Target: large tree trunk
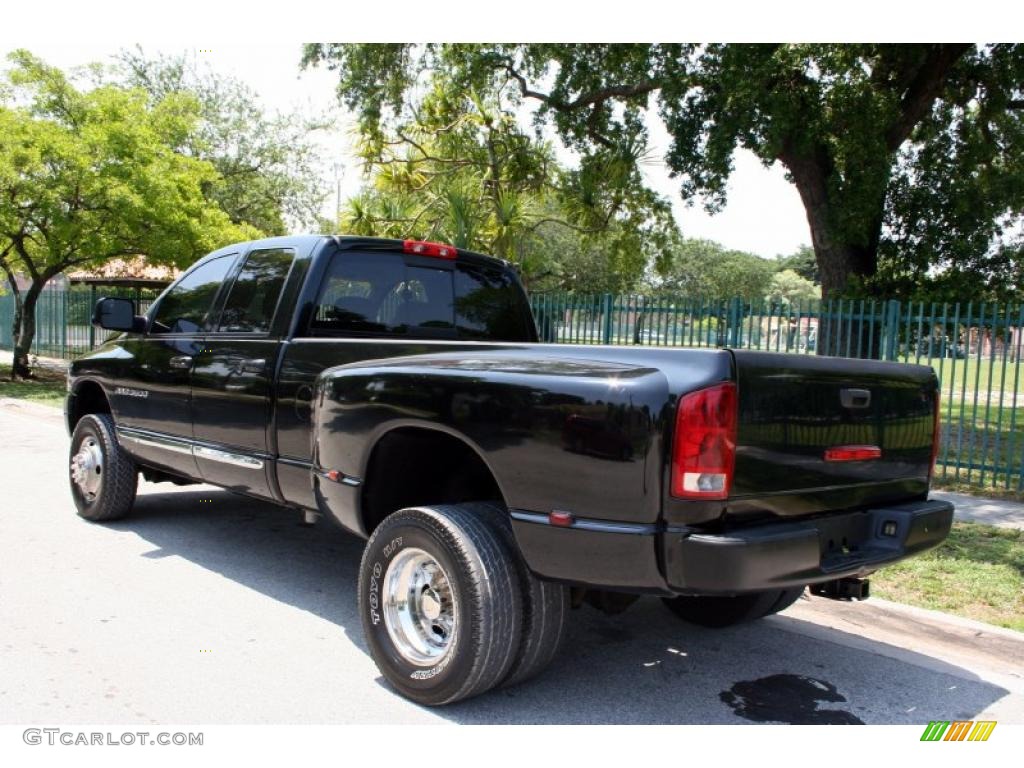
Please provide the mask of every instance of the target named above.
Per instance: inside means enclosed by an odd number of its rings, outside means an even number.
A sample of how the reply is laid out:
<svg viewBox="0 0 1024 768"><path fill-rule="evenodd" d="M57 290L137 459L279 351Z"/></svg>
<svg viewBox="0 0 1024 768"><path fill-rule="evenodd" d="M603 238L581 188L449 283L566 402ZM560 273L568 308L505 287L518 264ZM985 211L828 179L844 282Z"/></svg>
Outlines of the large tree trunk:
<svg viewBox="0 0 1024 768"><path fill-rule="evenodd" d="M877 272L877 254L884 212L884 185L879 191L875 214L859 233L847 233L845 238L835 234L836 206L842 204L830 195L827 182L831 165L826 153L821 150L812 156L791 154L785 155L783 161L790 171L805 208L821 280L822 295L825 300L841 298L853 280L870 278ZM880 323L870 323L859 317L850 318L848 309L843 317L822 317L822 326L818 330L817 350L819 354L867 356L869 349L873 358L880 354Z"/></svg>
<svg viewBox="0 0 1024 768"><path fill-rule="evenodd" d="M880 236L884 202L884 185L877 201L877 214L865 227L857 244L834 235L835 203L829 194L828 181L831 165L826 153L820 151L813 156L783 153L782 161L790 171L804 206L811 234L812 244L820 271L823 297L830 298L842 294L849 284L851 277L865 278L873 276L877 268L877 249Z"/></svg>
<svg viewBox="0 0 1024 768"><path fill-rule="evenodd" d="M12 340L16 342L22 331L23 303L22 295L12 268L4 260L0 258L0 267L5 272L14 301L14 310L11 329ZM27 364L27 355L23 358L19 358L15 344L11 374L12 382L19 376L25 377L30 373Z"/></svg>
<svg viewBox="0 0 1024 768"><path fill-rule="evenodd" d="M43 286L33 283L25 293L23 299L16 303L14 326L14 349L13 354L12 377L30 378L32 374L29 364L29 356L34 339L36 328L35 307Z"/></svg>

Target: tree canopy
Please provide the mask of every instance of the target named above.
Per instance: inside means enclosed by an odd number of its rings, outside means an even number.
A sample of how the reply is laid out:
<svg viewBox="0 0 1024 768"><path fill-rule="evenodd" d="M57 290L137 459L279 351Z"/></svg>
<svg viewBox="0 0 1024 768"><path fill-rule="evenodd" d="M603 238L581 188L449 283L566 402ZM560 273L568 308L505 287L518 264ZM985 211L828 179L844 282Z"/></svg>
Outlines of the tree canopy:
<svg viewBox="0 0 1024 768"><path fill-rule="evenodd" d="M791 304L821 298L820 288L811 281L803 277L792 269L783 269L772 276L765 297L770 302L785 304Z"/></svg>
<svg viewBox="0 0 1024 768"><path fill-rule="evenodd" d="M127 87L144 89L154 107L169 96L188 95L194 98L199 111L193 129L182 136L177 152L211 162L217 172L216 177L204 183L204 194L219 205L234 223L250 225L266 235L281 235L292 229L316 229L320 224L320 211L325 195L322 158L313 138L314 132L329 126L327 115L312 117L293 112L267 112L251 88L234 78L221 74L184 55L148 57L141 48L120 52L116 74L118 81Z"/></svg>
<svg viewBox="0 0 1024 768"><path fill-rule="evenodd" d="M184 266L206 251L256 232L250 227L237 227L217 204L204 195L204 187L216 183L219 174L211 163L175 151L188 140L199 119L199 106L193 97L175 92L153 103L145 92L108 85L81 91L59 71L23 50L10 55L11 67L0 84L0 264L17 299L15 370L20 375L28 374L25 364L34 333L34 304L47 280L72 267L87 268L117 257L144 255L154 262ZM27 274L32 284L22 297L13 273Z"/></svg>
<svg viewBox="0 0 1024 768"><path fill-rule="evenodd" d="M737 148L752 150L767 165L780 162L799 191L806 211L816 260L825 294L884 290L900 280L972 263L985 267L1020 248L1020 235L1011 228L1024 214L1024 173L1022 133L1024 45L912 44L708 44L316 44L305 47L304 64L328 66L339 73L339 97L359 115L363 134L382 142L388 126L406 119L413 94L439 72L457 93L506 93L523 105L533 105L536 126L550 126L581 158L581 168L610 153L637 159L645 156L648 107L655 107L673 140L664 161L679 181L681 195L715 210L723 206Z"/></svg>
<svg viewBox="0 0 1024 768"><path fill-rule="evenodd" d="M660 275L654 275L649 282L652 289L716 298L742 298L748 300L759 300L764 298L773 275L778 268L777 262L763 258L751 253L728 249L713 241L698 239L682 239L674 245L672 259Z"/></svg>
<svg viewBox="0 0 1024 768"><path fill-rule="evenodd" d="M643 186L634 153L639 145L595 154L576 168L560 162L551 143L525 131L509 101L509 92L496 91L486 96L457 88L441 73L433 75L399 120L362 131L359 152L368 181L362 192L346 202L340 229L354 234L441 239L461 247L485 251L518 264L530 287L572 287L595 290L620 290L636 283L650 264L668 260L677 230L668 202Z"/></svg>

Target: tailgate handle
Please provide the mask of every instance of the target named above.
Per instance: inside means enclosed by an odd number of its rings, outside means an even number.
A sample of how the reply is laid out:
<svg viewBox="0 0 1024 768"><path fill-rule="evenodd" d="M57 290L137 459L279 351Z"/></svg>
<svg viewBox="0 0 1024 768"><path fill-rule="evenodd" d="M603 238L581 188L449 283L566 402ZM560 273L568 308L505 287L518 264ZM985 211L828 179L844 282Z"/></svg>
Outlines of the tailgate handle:
<svg viewBox="0 0 1024 768"><path fill-rule="evenodd" d="M840 399L843 407L849 409L858 409L869 408L871 401L871 394L870 390L857 388L844 388L840 390Z"/></svg>

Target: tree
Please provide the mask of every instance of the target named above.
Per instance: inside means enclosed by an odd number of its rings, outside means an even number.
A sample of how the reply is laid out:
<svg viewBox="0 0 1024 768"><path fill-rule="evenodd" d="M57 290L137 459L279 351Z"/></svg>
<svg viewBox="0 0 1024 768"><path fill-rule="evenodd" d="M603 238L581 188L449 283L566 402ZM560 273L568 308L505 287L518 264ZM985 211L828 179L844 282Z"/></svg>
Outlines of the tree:
<svg viewBox="0 0 1024 768"><path fill-rule="evenodd" d="M438 73L392 124L365 126L359 151L369 184L359 194L346 202L340 229L354 234L444 240L463 248L482 250L519 265L526 283L582 290L615 290L635 284L650 261L665 258L667 245L676 230L669 203L644 187L634 157L622 153L637 150L633 146L592 156L587 163L571 169L558 162L550 142L528 135L508 103L509 92L498 91L485 98L472 91L460 91Z"/></svg>
<svg viewBox="0 0 1024 768"><path fill-rule="evenodd" d="M719 299L739 297L748 300L761 300L775 270L775 263L754 254L727 249L714 241L695 239L684 239L675 246L671 260L662 270L662 274L649 281L653 289Z"/></svg>
<svg viewBox="0 0 1024 768"><path fill-rule="evenodd" d="M927 213L967 205L964 195L985 194L993 177L1002 188L994 203L974 215L958 215L954 237L976 255L989 250L1000 220L1021 218L1024 190L1020 143L1024 46L949 44L921 45L581 44L409 44L307 45L304 63L325 65L339 71L339 93L371 132L398 112L423 71L444 71L455 87L485 93L513 85L523 103L537 104L536 121L552 125L569 146L585 158L646 139L644 112L653 100L673 139L666 160L686 199L702 198L711 211L723 206L736 148L752 150L767 165L780 162L802 197L825 295L839 295L852 285L867 287L890 252L879 245L890 241L896 264L913 257L915 237L900 237L904 230L915 232ZM935 185L924 170L937 167L936 160L943 157L961 173L955 184Z"/></svg>
<svg viewBox="0 0 1024 768"><path fill-rule="evenodd" d="M202 66L185 55L148 58L140 48L120 52L117 79L128 87L145 89L153 106L172 94L187 94L198 100L199 118L193 130L184 135L176 151L211 162L219 174L204 185L205 196L219 204L235 224L248 224L267 235L285 234L291 229L316 229L321 225L320 210L326 193L322 175L323 161L311 136L331 124L321 115L315 120L296 113L267 114L255 93L241 81Z"/></svg>
<svg viewBox="0 0 1024 768"><path fill-rule="evenodd" d="M772 276L765 298L768 302L787 304L821 298L820 288L810 281L791 269L785 269Z"/></svg>
<svg viewBox="0 0 1024 768"><path fill-rule="evenodd" d="M787 256L777 256L777 271L791 270L812 283L820 286L820 274L813 249L806 245L801 245L795 252Z"/></svg>
<svg viewBox="0 0 1024 768"><path fill-rule="evenodd" d="M0 83L0 261L15 299L13 376L29 376L28 355L35 333L35 305L45 284L56 275L72 267L92 267L117 257L145 255L154 262L184 266L202 253L253 232L252 228L235 228L218 205L204 198L203 187L217 182L217 172L211 164L174 151L187 141L199 118L198 105L192 97L174 93L152 104L144 92L108 85L81 92L59 71L23 50L9 55L12 66ZM29 288L20 291L14 273L28 274Z"/></svg>

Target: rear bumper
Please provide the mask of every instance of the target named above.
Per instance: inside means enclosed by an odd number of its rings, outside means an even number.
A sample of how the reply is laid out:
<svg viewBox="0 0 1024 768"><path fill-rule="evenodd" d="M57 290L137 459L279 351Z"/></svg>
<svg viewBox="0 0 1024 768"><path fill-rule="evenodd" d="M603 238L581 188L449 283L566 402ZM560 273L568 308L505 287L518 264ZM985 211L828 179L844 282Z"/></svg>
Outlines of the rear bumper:
<svg viewBox="0 0 1024 768"><path fill-rule="evenodd" d="M689 529L607 524L596 521L578 521L574 527L560 528L546 525L544 516L513 511L513 523L517 539L528 565L540 576L575 584L615 589L682 594L727 594L805 585L854 576L865 576L882 567L939 545L948 535L952 522L954 507L947 501L931 500L882 507L791 522L774 522L716 534L702 533Z"/></svg>
<svg viewBox="0 0 1024 768"><path fill-rule="evenodd" d="M687 593L731 593L783 587L799 586L846 577L863 577L882 567L939 545L949 533L953 518L954 506L947 501L932 500L876 508L804 521L755 526L719 535L665 535L663 545L666 579L670 590Z"/></svg>

